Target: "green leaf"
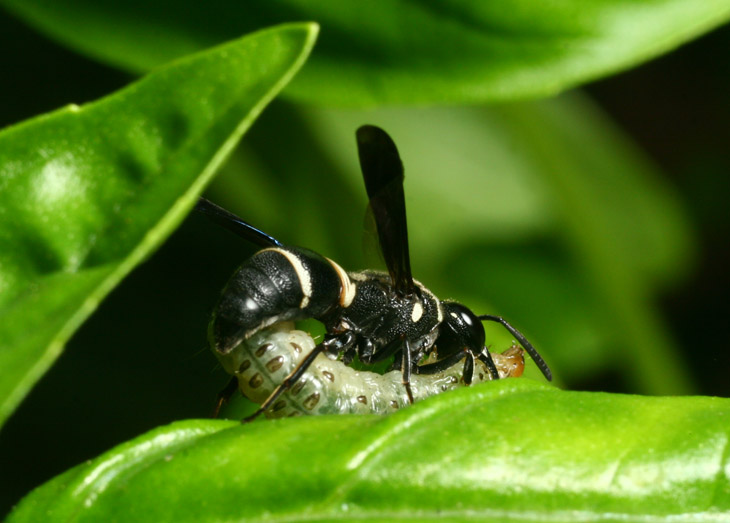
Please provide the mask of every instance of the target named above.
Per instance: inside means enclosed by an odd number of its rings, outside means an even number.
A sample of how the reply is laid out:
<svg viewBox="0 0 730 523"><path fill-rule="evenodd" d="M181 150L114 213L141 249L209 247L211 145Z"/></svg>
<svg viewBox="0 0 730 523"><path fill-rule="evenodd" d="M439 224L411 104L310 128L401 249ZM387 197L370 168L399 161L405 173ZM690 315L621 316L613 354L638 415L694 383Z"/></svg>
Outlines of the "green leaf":
<svg viewBox="0 0 730 523"><path fill-rule="evenodd" d="M538 2L531 0L509 0L498 2L428 1L363 3L359 2L288 0L273 3L264 1L230 3L225 1L180 3L172 0L116 2L29 0L3 0L3 5L32 24L70 46L99 59L133 71L145 71L172 58L269 24L295 20L315 20L323 26L321 41L309 65L286 92L294 98L311 102L355 106L380 104L467 103L546 96L632 66L663 53L727 21L730 16L729 0L655 0L640 2L625 0Z"/></svg>
<svg viewBox="0 0 730 523"><path fill-rule="evenodd" d="M122 277L154 250L185 216L200 192L243 133L304 62L317 34L316 24L293 24L263 31L165 67L113 95L81 107L72 106L6 129L0 135L0 316L0 422L4 421L61 352L64 343Z"/></svg>
<svg viewBox="0 0 730 523"><path fill-rule="evenodd" d="M144 435L60 476L30 494L9 517L10 522L53 520L201 521L260 520L421 520L425 519L503 521L666 521L716 522L730 519L730 400L704 397L656 398L562 391L524 379L510 379L443 394L389 416L342 416L295 418L240 426L218 421L186 421Z"/></svg>

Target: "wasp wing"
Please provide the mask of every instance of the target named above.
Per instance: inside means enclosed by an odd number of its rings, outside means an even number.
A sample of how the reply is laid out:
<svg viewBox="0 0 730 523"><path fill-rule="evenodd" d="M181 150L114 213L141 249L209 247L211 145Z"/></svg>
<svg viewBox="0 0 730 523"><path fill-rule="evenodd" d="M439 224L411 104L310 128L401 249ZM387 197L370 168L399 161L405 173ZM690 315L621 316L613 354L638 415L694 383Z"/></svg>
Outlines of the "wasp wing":
<svg viewBox="0 0 730 523"><path fill-rule="evenodd" d="M388 134L377 126L365 125L357 130L356 134L360 163L371 208L376 224L381 250L395 289L399 294L409 294L414 288L410 264L405 204L403 187L404 169L395 144Z"/></svg>
<svg viewBox="0 0 730 523"><path fill-rule="evenodd" d="M274 246L278 247L282 246L281 242L246 222L236 215L226 210L214 203L202 197L201 196L195 206L195 210L205 215L214 222L224 227L239 236L257 245L265 248Z"/></svg>

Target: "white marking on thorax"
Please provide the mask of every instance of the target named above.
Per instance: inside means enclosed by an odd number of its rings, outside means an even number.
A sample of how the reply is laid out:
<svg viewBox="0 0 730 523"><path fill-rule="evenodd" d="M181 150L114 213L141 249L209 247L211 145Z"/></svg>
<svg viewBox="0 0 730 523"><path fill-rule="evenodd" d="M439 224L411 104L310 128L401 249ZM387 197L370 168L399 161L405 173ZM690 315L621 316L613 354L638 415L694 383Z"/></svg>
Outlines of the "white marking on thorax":
<svg viewBox="0 0 730 523"><path fill-rule="evenodd" d="M437 315L437 322L440 324L443 320L443 308L440 301L430 290L423 286L423 284L416 280L413 281L421 288L421 291L424 296L424 298L433 300L436 305Z"/></svg>
<svg viewBox="0 0 730 523"><path fill-rule="evenodd" d="M353 272L349 274L349 277L351 281L365 281L368 279L368 275L364 274L361 272Z"/></svg>
<svg viewBox="0 0 730 523"><path fill-rule="evenodd" d="M335 262L328 258L325 259L333 266L339 277L342 284L339 300L340 305L343 307L348 307L352 302L356 293L356 286L352 281L344 269Z"/></svg>
<svg viewBox="0 0 730 523"><path fill-rule="evenodd" d="M412 322L416 323L417 322L419 321L423 314L423 307L420 302L416 302L413 307L411 318Z"/></svg>
<svg viewBox="0 0 730 523"><path fill-rule="evenodd" d="M312 294L312 285L311 276L308 269L304 265L299 257L292 253L280 248L270 248L265 250L277 252L285 256L293 268L298 278L303 295L302 301L300 303L299 308L302 309L308 305Z"/></svg>

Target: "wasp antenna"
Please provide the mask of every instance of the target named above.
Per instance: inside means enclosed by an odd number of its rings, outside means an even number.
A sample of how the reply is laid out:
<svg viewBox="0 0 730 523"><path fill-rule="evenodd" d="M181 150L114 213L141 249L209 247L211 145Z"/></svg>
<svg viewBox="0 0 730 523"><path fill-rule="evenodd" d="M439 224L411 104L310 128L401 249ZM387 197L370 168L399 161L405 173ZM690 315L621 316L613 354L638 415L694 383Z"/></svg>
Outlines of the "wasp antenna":
<svg viewBox="0 0 730 523"><path fill-rule="evenodd" d="M499 323L503 326L516 338L531 357L547 380L552 382L552 374L547 364L534 347L525 337L525 336L512 326L505 320L501 317L492 315L482 315L477 317L483 321L491 321Z"/></svg>

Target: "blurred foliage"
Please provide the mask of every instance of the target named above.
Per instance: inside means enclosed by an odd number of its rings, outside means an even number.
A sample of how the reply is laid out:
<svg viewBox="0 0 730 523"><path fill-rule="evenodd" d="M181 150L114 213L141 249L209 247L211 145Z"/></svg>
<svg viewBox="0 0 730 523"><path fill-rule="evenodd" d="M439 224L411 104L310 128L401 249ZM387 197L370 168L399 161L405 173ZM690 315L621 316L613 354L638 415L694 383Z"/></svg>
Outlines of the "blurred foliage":
<svg viewBox="0 0 730 523"><path fill-rule="evenodd" d="M393 135L406 166L406 190L414 274L441 297L458 299L477 311L504 315L537 345L563 386L652 394L707 393L701 382L714 374L727 377L730 360L713 354L728 347L695 341L693 331L721 329L698 312L704 305L726 324L726 314L697 297L691 310L674 300L670 325L655 302L684 280L728 232L726 161L719 146L700 157L687 148L686 158L704 158L702 165L680 165L682 190L664 174L678 164L663 162L661 170L584 93L572 92L553 99L476 107L334 109L328 105L369 106L391 102L435 104L516 99L560 91L577 83L628 66L672 48L728 18L729 2L656 1L643 3L595 1L571 24L561 11L530 13L528 3L515 1L509 16L453 3L439 12L406 4L371 26L359 11L324 3L313 8L291 1L259 10L259 17L215 11L228 5L170 7L164 3L109 5L78 0L71 3L5 1L1 3L49 35L90 56L135 72L277 21L312 19L324 21L321 44L283 101L276 101L260 118L209 188L208 196L285 242L309 247L353 270L374 265L363 253L365 196L357 165L353 130L364 122L380 125ZM255 249L197 216L191 216L160 251L128 277L72 339L69 349L0 433L0 469L6 478L17 477L0 501L3 509L41 481L147 429L175 419L206 416L226 378L205 350L205 327L209 311L231 271ZM85 61L38 37L7 17L0 19L5 64L15 80L1 85L7 101L0 123L9 124L64 104L97 98L129 82L127 75ZM672 73L636 106L634 89L617 99L637 113L651 133L690 133L693 126L654 125L651 102L671 90ZM715 226L715 245L698 248L693 222ZM510 345L510 336L496 326L488 326L488 340L498 351ZM429 38L410 38L398 32L398 23L445 29L424 32ZM727 304L717 279L706 284L716 303ZM684 320L688 323L682 342L690 352L682 355L674 336ZM484 67L483 56L497 56L495 68ZM730 82L720 67L711 81ZM730 116L720 105L707 118ZM664 112L684 111L676 98ZM703 97L701 85L691 85L693 97ZM725 144L728 125L715 130ZM499 36L479 41L479 31ZM45 445L51 428L57 444ZM679 155L684 141L667 153Z"/></svg>
<svg viewBox="0 0 730 523"><path fill-rule="evenodd" d="M90 0L1 0L3 5L46 33L85 54L131 71L143 72L172 59L270 25L284 22L314 20L324 27L319 43L308 66L289 87L288 95L302 101L327 105L370 106L386 104L444 103L470 103L519 99L550 95L590 79L609 74L661 54L723 23L730 15L730 4L725 0L652 0L645 2L614 0L536 2L529 0L503 0L498 3L451 0L381 3L376 6L332 0L294 0L233 2L214 0L202 3L167 0L101 3Z"/></svg>

